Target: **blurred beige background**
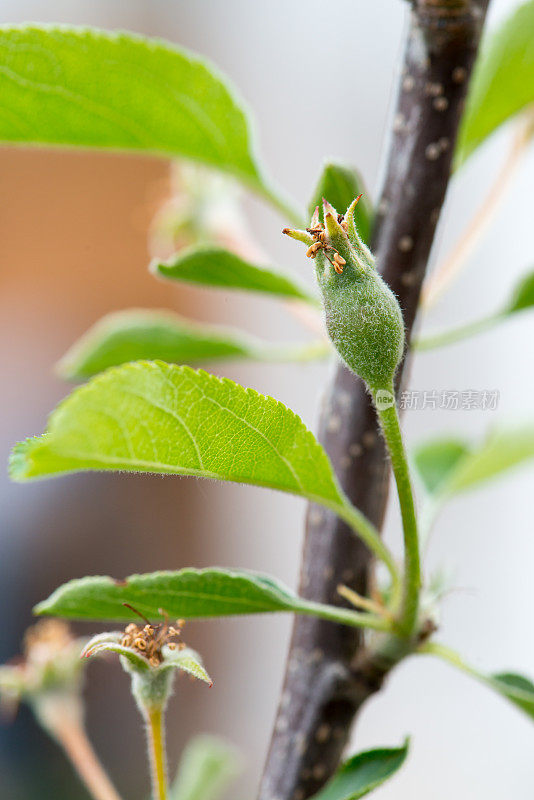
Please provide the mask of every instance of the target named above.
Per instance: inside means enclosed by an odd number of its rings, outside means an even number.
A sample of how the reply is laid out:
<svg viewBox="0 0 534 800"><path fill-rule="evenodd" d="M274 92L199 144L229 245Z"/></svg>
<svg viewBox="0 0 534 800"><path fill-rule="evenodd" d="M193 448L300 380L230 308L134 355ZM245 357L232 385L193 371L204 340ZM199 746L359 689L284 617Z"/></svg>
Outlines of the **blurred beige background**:
<svg viewBox="0 0 534 800"><path fill-rule="evenodd" d="M4 372L0 437L4 462L13 442L42 430L47 414L68 390L53 374L53 364L80 333L105 312L129 306L171 307L197 318L236 324L272 339L299 337L299 329L280 307L266 300L168 287L147 275L147 224L167 190L167 163L142 157L0 149L1 355ZM229 74L254 110L262 151L276 177L304 204L325 156L336 156L357 164L376 197L383 141L407 8L401 0L308 2L292 0L249 3L244 0L93 2L0 2L0 21L59 21L128 29L165 37L207 56ZM64 580L87 573L115 574L185 566L231 565L271 571L294 586L297 574L304 507L300 501L260 490L188 480L131 476L76 476L28 486L9 485L4 473L0 479L0 595L4 619L0 636L1 659L14 655L34 604ZM442 800L455 794L488 800L531 798L534 790L533 727L505 703L443 665L422 661L404 663L393 675L384 694L369 703L354 737L355 747L397 743L408 733L413 735L410 762L396 780L375 794L385 800L427 795ZM443 564L454 572L456 589L445 602L441 640L461 649L472 663L488 669L512 668L534 675L534 636L531 631L533 541L532 469L452 504L439 523L429 555L429 570ZM189 624L186 640L203 652L216 684L212 691L184 682L171 706L169 749L172 758L192 732L221 732L244 750L248 765L233 798L252 798L266 750L282 673L290 619L271 617ZM413 389L500 389L498 412L416 411L405 414L410 442L449 430L474 438L495 422L533 416L531 321L525 317L465 345L419 356L412 370ZM533 263L531 188L534 158L531 153L488 235L470 261L470 267L428 320L428 327L463 322L494 308L518 275ZM142 734L124 677L115 666L95 664L88 670L89 726L97 748L126 797L145 798ZM14 726L0 729L0 796L19 800L86 797L61 759L23 711ZM314 426L328 366L218 365L213 370L282 399ZM446 252L487 187L510 139L502 130L452 185L433 261ZM279 235L283 220L252 198L246 210L259 240L279 263L290 266L311 283L310 271L299 250ZM516 4L513 0L493 0L489 22L496 21ZM386 536L397 543L397 509L392 502Z"/></svg>

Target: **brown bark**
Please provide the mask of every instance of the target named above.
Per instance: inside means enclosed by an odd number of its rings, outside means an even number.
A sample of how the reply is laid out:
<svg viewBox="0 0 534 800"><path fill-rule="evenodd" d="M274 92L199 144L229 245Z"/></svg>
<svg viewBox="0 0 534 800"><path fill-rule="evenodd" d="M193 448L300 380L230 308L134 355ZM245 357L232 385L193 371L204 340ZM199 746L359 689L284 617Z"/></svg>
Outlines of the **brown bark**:
<svg viewBox="0 0 534 800"><path fill-rule="evenodd" d="M420 291L451 170L451 161L468 84L489 0L415 0L412 9L388 151L386 173L374 226L372 246L379 268L401 303L409 341L417 309ZM359 632L328 622L301 617L295 619L282 696L259 795L260 800L303 800L315 793L334 772L340 759L354 719L365 700L380 689L388 667L371 662ZM386 505L389 468L383 443L378 434L375 416L362 383L340 365L337 369L322 409L319 435L333 463L347 496L378 526L382 524ZM367 592L371 563L370 553L334 514L309 506L299 590L305 597L328 603L343 604L335 588L343 582L360 593Z"/></svg>

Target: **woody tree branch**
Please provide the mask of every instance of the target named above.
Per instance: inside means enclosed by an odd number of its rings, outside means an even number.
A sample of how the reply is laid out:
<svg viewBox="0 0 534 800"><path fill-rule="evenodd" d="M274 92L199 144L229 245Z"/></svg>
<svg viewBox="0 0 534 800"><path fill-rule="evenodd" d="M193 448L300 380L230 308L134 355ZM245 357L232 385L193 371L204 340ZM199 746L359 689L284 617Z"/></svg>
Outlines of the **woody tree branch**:
<svg viewBox="0 0 534 800"><path fill-rule="evenodd" d="M384 182L374 226L372 246L380 270L397 296L403 310L408 341L414 324L421 287L450 175L451 161L467 89L489 0L415 0L411 5L410 20L391 131ZM260 800L303 800L315 793L336 770L353 721L365 701L379 689L391 665L375 664L366 649L360 632L315 619L298 617L294 624L281 699L259 795ZM320 423L320 435L348 497L378 526L382 525L386 503L389 471L384 444L378 433L375 416L362 382L339 364L324 402ZM369 552L336 516L311 505L308 510L299 590L305 597L318 601L343 604L336 587L342 582L361 594L368 590L371 561ZM406 358L399 372L399 382L406 369Z"/></svg>

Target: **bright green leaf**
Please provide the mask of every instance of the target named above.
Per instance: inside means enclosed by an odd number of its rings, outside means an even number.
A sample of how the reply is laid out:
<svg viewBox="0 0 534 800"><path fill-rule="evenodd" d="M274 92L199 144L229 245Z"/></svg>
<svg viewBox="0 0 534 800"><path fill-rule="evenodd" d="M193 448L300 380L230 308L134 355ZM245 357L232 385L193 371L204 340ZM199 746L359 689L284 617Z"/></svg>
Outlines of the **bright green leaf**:
<svg viewBox="0 0 534 800"><path fill-rule="evenodd" d="M341 490L325 451L295 413L274 399L207 373L163 363L141 361L110 369L76 390L58 406L51 416L45 434L18 444L11 455L10 473L13 480L20 482L65 473L89 470L120 470L195 476L263 486L292 493L330 508L348 523L373 552L386 563L393 576L397 573L391 554L372 525L349 501Z"/></svg>
<svg viewBox="0 0 534 800"><path fill-rule="evenodd" d="M99 321L74 344L58 364L58 372L62 377L72 380L86 379L110 367L137 360L148 359L187 364L208 360L247 358L264 361L307 360L324 357L331 351L321 340L302 345L273 345L263 342L231 328L198 324L171 312L136 309L109 314Z"/></svg>
<svg viewBox="0 0 534 800"><path fill-rule="evenodd" d="M477 446L469 446L455 439L439 439L425 443L419 446L414 455L414 462L423 483L429 493L443 498L476 487L485 481L496 477L508 470L534 457L534 426L526 424L520 427L494 430Z"/></svg>
<svg viewBox="0 0 534 800"><path fill-rule="evenodd" d="M468 453L469 449L465 443L455 439L444 438L422 443L414 452L414 463L418 474L427 492L432 494L436 492L443 486L460 459Z"/></svg>
<svg viewBox="0 0 534 800"><path fill-rule="evenodd" d="M480 55L476 63L470 86L466 108L461 124L455 158L456 166L460 166L479 145L503 123L534 102L534 0L529 0L517 8L498 29L489 35L488 39L483 41Z"/></svg>
<svg viewBox="0 0 534 800"><path fill-rule="evenodd" d="M371 617L345 609L312 602L296 596L293 592L270 576L246 571L212 568L199 570L189 568L174 572L167 571L131 576L125 580L118 581L106 576L87 577L73 580L58 588L50 597L35 608L35 613L78 619L129 621L135 618L135 614L123 604L127 603L149 619L162 619L162 611L175 618L205 618L259 613L292 612L315 616L357 626L369 623L369 627L385 627L371 623Z"/></svg>
<svg viewBox="0 0 534 800"><path fill-rule="evenodd" d="M201 246L182 251L165 262L154 260L149 267L156 276L178 281L198 284L210 287L257 292L293 300L298 299L317 305L317 300L289 276L281 274L269 268L246 261L231 251L220 248Z"/></svg>
<svg viewBox="0 0 534 800"><path fill-rule="evenodd" d="M0 85L2 100L0 115L0 140L5 142L61 145L137 151L195 160L233 175L280 207L284 205L267 183L258 165L246 110L234 89L215 67L190 53L162 40L149 39L133 34L72 27L28 24L19 26L5 26L0 29Z"/></svg>
<svg viewBox="0 0 534 800"><path fill-rule="evenodd" d="M406 758L408 750L408 742L401 748L381 748L363 752L354 756L344 763L331 780L327 783L323 789L313 796L312 800L357 800L380 786L394 774L403 764Z"/></svg>
<svg viewBox="0 0 534 800"><path fill-rule="evenodd" d="M231 781L239 772L240 761L237 751L223 740L213 736L202 735L196 737L189 742L183 752L176 777L170 792L170 800L217 800Z"/></svg>
<svg viewBox="0 0 534 800"><path fill-rule="evenodd" d="M372 206L361 175L356 169L339 163L327 162L324 166L314 191L308 209L310 218L313 215L315 208L319 207L321 217L323 213L322 199L326 198L339 213L344 213L352 202L358 195L363 194L355 209L354 218L360 236L365 243L369 244L372 215Z"/></svg>
<svg viewBox="0 0 534 800"><path fill-rule="evenodd" d="M342 495L325 452L295 413L272 398L203 372L158 362L137 362L109 370L73 392L51 415L46 433L18 445L12 459L12 478L21 481L81 470L122 470L198 476L266 486L293 493L335 506L343 503Z"/></svg>

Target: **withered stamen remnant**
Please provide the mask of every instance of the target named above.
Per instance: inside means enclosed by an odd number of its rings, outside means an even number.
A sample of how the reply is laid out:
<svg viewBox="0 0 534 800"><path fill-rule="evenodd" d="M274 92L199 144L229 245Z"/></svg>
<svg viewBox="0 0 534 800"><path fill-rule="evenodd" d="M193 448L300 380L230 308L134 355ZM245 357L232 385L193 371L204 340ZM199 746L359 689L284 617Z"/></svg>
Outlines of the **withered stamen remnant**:
<svg viewBox="0 0 534 800"><path fill-rule="evenodd" d="M333 257L333 265L335 270L338 274L342 274L343 270L343 266L346 264L346 260L336 251Z"/></svg>
<svg viewBox="0 0 534 800"><path fill-rule="evenodd" d="M316 223L305 230L313 237L314 241L309 247L306 253L307 257L315 259L318 253L322 250L325 256L338 274L342 274L343 267L346 263L345 259L327 242L325 228L322 222L315 222L315 218L311 221ZM338 214L338 221L346 230L347 226L344 220L344 215ZM333 258L328 257L327 252L333 252ZM282 232L287 233L290 229L285 228ZM316 212L318 215L318 208Z"/></svg>
<svg viewBox="0 0 534 800"><path fill-rule="evenodd" d="M121 643L124 647L133 647L142 655L147 658L151 666L156 667L160 666L163 661L162 647L167 644L171 650L177 649L182 650L186 647L185 643L171 641L179 637L185 621L181 619L176 621L176 626L169 626L168 616L163 612L165 619L164 623L155 626L148 622L142 627L130 622L125 628ZM129 606L136 614L136 610ZM140 614L143 619L146 619Z"/></svg>
<svg viewBox="0 0 534 800"><path fill-rule="evenodd" d="M315 258L318 252L322 247L322 243L319 241L317 241L309 247L306 253L307 257L314 258Z"/></svg>

